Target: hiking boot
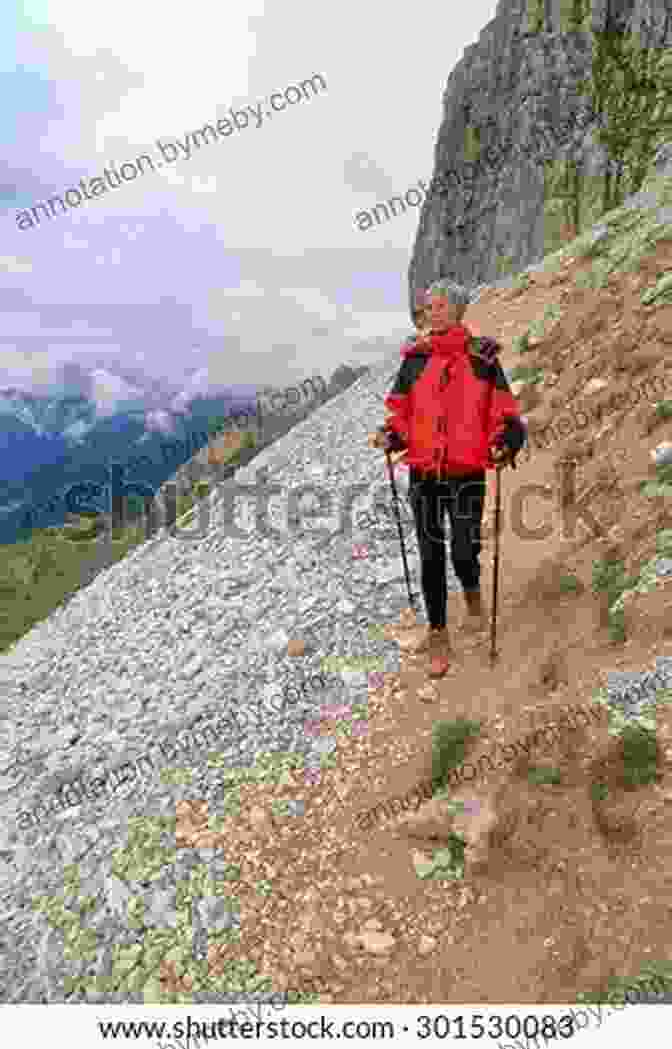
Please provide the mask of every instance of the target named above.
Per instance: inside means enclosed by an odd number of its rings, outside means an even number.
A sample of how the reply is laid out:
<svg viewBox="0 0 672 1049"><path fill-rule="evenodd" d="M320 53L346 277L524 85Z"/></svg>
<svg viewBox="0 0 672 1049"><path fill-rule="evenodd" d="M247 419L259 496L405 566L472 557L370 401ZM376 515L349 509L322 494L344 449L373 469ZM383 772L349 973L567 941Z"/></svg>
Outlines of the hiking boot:
<svg viewBox="0 0 672 1049"><path fill-rule="evenodd" d="M435 678L443 677L446 673L451 665L451 661L450 657L451 651L449 636L446 628L437 628L429 631L428 648L430 658L429 660L428 677Z"/></svg>
<svg viewBox="0 0 672 1049"><path fill-rule="evenodd" d="M467 623L477 629L482 630L487 628L487 616L480 589L464 590L464 595L468 616Z"/></svg>

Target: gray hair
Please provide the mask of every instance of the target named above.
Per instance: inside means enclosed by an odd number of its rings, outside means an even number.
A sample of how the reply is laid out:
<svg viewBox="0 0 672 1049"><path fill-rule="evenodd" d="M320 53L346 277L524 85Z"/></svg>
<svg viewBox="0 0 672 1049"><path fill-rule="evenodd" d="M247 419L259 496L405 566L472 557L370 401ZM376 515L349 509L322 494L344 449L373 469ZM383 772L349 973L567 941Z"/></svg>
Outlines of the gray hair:
<svg viewBox="0 0 672 1049"><path fill-rule="evenodd" d="M447 279L440 279L431 284L427 292L427 297L438 296L445 298L452 305L466 308L470 303L471 299L471 295L468 289L461 285Z"/></svg>

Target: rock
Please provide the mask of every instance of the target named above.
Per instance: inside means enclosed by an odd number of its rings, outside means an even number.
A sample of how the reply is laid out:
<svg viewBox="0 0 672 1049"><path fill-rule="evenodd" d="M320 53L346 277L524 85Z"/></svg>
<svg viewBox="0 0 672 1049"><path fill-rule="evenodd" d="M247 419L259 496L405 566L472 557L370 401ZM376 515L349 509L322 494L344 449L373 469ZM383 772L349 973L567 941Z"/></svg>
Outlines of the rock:
<svg viewBox="0 0 672 1049"><path fill-rule="evenodd" d="M422 879L433 865L433 860L432 856L418 850L413 849L411 853L412 862L417 875Z"/></svg>
<svg viewBox="0 0 672 1049"><path fill-rule="evenodd" d="M558 160L569 146L584 160L587 171L603 174L605 157L595 134L597 121L579 84L591 75L591 48L582 46L585 35L567 31L566 5L559 3L541 5L543 26L539 29L529 11L540 6L501 0L493 17L450 72L443 95L443 119L437 133L433 177L422 211L422 220L409 271L409 306L416 291L443 274L475 289L474 301L488 289L511 287L513 276L500 277L504 262L513 274L547 254L544 214L544 161ZM633 0L628 4L592 4L592 31L600 32L616 24L626 33L633 31L636 39L643 23L651 28L646 35L649 48L672 47L672 23L664 18L665 1ZM661 173L670 171L670 144L663 145L656 155ZM595 252L607 234L604 222L596 225L593 238ZM496 101L488 90L493 83L499 83ZM565 240L571 239L571 230L565 230ZM466 160L473 145L473 161Z"/></svg>
<svg viewBox="0 0 672 1049"><path fill-rule="evenodd" d="M286 646L288 646L290 640L284 630L280 629L268 638L267 643L268 646L271 650L279 653Z"/></svg>
<svg viewBox="0 0 672 1049"><path fill-rule="evenodd" d="M448 840L451 832L461 836L465 842L465 875L467 868L476 869L488 860L490 833L499 821L492 797L486 792L477 792L473 790L455 791L450 798L433 798L421 806L419 810L400 821L400 826L409 836L426 840ZM413 861L419 874L423 864L430 863L432 859L417 853Z"/></svg>
<svg viewBox="0 0 672 1049"><path fill-rule="evenodd" d="M292 639L288 641L287 650L287 654L291 657L300 657L304 655L306 646L303 640Z"/></svg>
<svg viewBox="0 0 672 1049"><path fill-rule="evenodd" d="M466 845L465 854L465 876L468 870L474 870L486 863L489 855L489 847L490 835L498 822L498 816L491 797L487 795L472 799L465 799L465 813L455 815L453 828L455 832L463 837Z"/></svg>
<svg viewBox="0 0 672 1049"><path fill-rule="evenodd" d="M417 812L412 814L400 821L400 829L404 829L410 836L426 840L437 840L446 839L451 831L454 814L447 799L433 798L420 807Z"/></svg>
<svg viewBox="0 0 672 1049"><path fill-rule="evenodd" d="M363 926L364 930L369 930L380 931L382 928L382 923L378 919L372 918L366 921Z"/></svg>
<svg viewBox="0 0 672 1049"><path fill-rule="evenodd" d="M600 391L609 385L608 380L597 377L588 381L585 386L583 391L583 395L589 395Z"/></svg>
<svg viewBox="0 0 672 1049"><path fill-rule="evenodd" d="M438 701L438 692L435 686L431 684L427 684L420 687L417 692L418 697L422 702L432 703Z"/></svg>
<svg viewBox="0 0 672 1049"><path fill-rule="evenodd" d="M672 464L672 442L663 442L650 452L650 456L656 466L660 466Z"/></svg>
<svg viewBox="0 0 672 1049"><path fill-rule="evenodd" d="M396 941L392 935L375 931L367 931L360 934L356 937L358 943L366 953L378 955L384 955L390 952L394 948Z"/></svg>
<svg viewBox="0 0 672 1049"><path fill-rule="evenodd" d="M266 833L273 829L274 825L273 817L264 809L259 806L254 806L249 813L249 822L255 832L260 833Z"/></svg>
<svg viewBox="0 0 672 1049"><path fill-rule="evenodd" d="M422 956L428 955L434 951L437 945L437 941L432 937L422 935L419 942L418 949L418 953Z"/></svg>

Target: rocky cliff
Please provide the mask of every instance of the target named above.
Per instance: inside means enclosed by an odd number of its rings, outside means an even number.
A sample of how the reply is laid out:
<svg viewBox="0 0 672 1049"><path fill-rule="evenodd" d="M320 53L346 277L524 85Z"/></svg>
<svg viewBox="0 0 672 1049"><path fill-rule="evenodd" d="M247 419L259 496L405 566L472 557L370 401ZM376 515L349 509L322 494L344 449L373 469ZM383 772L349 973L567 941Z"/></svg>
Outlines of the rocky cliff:
<svg viewBox="0 0 672 1049"><path fill-rule="evenodd" d="M595 140L595 112L579 83L592 74L592 33L632 31L646 48L672 47L672 13L669 0L595 0L586 8L581 28L568 30L568 13L581 7L578 0L500 0L496 15L450 74L443 101L444 112L436 145L432 187L422 208L409 274L409 307L414 291L443 275L470 285L494 282L504 272L516 272L560 245L549 236L549 220L545 203L544 161L554 161L571 151L589 176L602 174L608 154Z"/></svg>

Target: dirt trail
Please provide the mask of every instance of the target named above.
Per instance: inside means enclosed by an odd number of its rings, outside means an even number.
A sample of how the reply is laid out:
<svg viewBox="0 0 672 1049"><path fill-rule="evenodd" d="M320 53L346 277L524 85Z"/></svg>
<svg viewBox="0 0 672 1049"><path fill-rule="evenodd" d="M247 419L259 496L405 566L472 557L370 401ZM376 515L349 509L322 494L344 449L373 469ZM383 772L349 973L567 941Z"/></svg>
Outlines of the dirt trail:
<svg viewBox="0 0 672 1049"><path fill-rule="evenodd" d="M622 557L628 575L635 575L656 553L656 534L672 526L670 495L646 498L638 483L654 476L649 449L672 439L672 418L659 419L652 406L662 393L605 413L547 449L521 453L516 471L504 471L497 662L490 670L487 637L462 630L462 595L450 595L448 619L456 662L447 677L427 691L425 661L406 648L414 633L403 624L390 625L401 645L400 673L386 675L383 688L369 693L369 735L339 739L335 766L309 789L290 772L284 786L241 788L242 810L250 818L231 821L221 836L207 836L207 811L184 802L179 818L180 845L198 847L209 840L238 862L243 854L241 900L242 937L225 957L251 958L274 984L317 991L324 1002L576 1002L576 992L602 989L611 976L635 976L646 961L670 959L669 918L672 916L672 706L659 706L659 780L631 791L621 789L618 743L608 734L605 708L597 708L592 700L608 671L653 669L656 656L672 656L672 576L625 602L625 642L611 640L603 601L590 590L593 563L606 555ZM582 290L574 278L592 264L590 258L569 261L560 272L539 274L526 291L491 291L468 311L465 323L503 344L502 364L544 368L544 383L518 394L532 429L565 413L568 406L597 401L657 376L671 397L672 306L642 306L639 293L672 267L672 240L664 240L643 260L637 273L612 273L606 289ZM414 850L430 857L437 842L410 836L404 816L381 816L371 829L362 829L362 814L380 801L401 797L431 774L431 728L437 722L462 718L481 722L481 734L466 756L476 769L479 756L518 740L569 705L602 710L601 719L567 732L554 745L534 746L528 759L501 762L455 795L481 801L480 853L461 881L420 880L413 863ZM581 493L593 488L589 506L604 536L596 536L578 522L572 531L563 525L558 467L562 455L576 460L577 501ZM560 305L561 316L523 357L513 351L514 336L521 336L549 305ZM271 801L288 791L306 797L306 815L300 822L271 815ZM536 541L516 534L512 524L522 487L539 486L526 500L522 519L526 529L553 525ZM561 782L530 784L528 766L554 766ZM485 601L490 601L492 542L486 541L481 557ZM262 898L251 887L260 877L273 880L273 895ZM609 802L595 803L590 786L608 784ZM563 579L571 573L578 579L577 590L563 590ZM590 379L608 379L608 388L591 393ZM492 518L492 475L486 515Z"/></svg>

